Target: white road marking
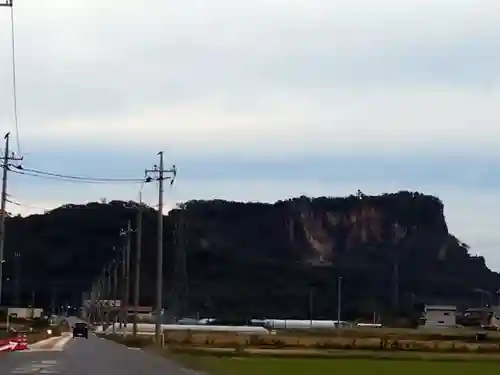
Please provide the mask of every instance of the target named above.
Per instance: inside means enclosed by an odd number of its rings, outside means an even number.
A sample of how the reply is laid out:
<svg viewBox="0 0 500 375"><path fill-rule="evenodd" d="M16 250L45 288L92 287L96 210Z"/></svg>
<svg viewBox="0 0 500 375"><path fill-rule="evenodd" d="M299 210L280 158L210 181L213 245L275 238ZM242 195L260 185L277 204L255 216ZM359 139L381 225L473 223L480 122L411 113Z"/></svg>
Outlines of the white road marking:
<svg viewBox="0 0 500 375"><path fill-rule="evenodd" d="M1 352L9 350L13 349L18 345L15 343L10 343L6 345L0 347L0 352Z"/></svg>
<svg viewBox="0 0 500 375"><path fill-rule="evenodd" d="M73 337L69 334L65 335L53 346L53 350L54 349L62 350L68 343L71 339Z"/></svg>
<svg viewBox="0 0 500 375"><path fill-rule="evenodd" d="M37 348L45 346L60 339L60 337L59 336L55 336L44 340L42 340L30 345L31 348Z"/></svg>
<svg viewBox="0 0 500 375"><path fill-rule="evenodd" d="M58 369L59 365L58 361L52 360L46 360L41 362L33 361L30 365L17 368L11 371L11 374L61 374L61 371Z"/></svg>

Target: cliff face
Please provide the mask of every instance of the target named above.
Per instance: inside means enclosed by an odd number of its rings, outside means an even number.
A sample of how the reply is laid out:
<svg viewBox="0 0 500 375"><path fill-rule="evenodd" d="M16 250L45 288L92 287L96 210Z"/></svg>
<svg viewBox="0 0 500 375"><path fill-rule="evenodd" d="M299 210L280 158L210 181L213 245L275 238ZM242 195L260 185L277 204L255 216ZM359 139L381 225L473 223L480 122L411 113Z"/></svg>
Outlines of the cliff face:
<svg viewBox="0 0 500 375"><path fill-rule="evenodd" d="M172 212L170 216L175 222L182 213L189 225L185 230L189 237L197 238L204 247L237 252L244 248L244 253L259 257L270 258L276 257L282 261L293 260L307 263L336 265L341 264L350 264L351 258L359 258L359 255L372 253L384 257L391 251L410 253L446 254L448 247L461 247L448 233L443 213L443 204L436 198L416 193L403 192L368 198L360 194L346 198L315 198L302 197L287 201L280 201L273 205L239 203L220 201L192 201L183 205L184 213L178 210Z"/></svg>
<svg viewBox="0 0 500 375"><path fill-rule="evenodd" d="M500 281L499 275L487 269L482 258L469 256L467 247L448 232L440 200L434 197L408 192L366 197L359 191L357 196L342 198L298 198L273 204L228 202L220 200L188 202L165 218L165 304L173 314L195 314L238 316L274 316L296 318L330 318L336 318L338 281L342 277L343 314L347 317L370 316L375 311L410 310L415 303L459 303L470 304L480 300L477 289L494 292ZM120 246L119 230L126 227L128 219L135 222L136 209L124 207L124 201L105 204L95 203L84 206L65 206L44 215L8 219L7 224L7 277L15 281L6 284L6 297L12 300L29 296L32 289L36 289L39 300L47 302L54 296L77 303L80 293L116 254L112 250L113 246ZM154 294L156 219L153 209L147 209L144 216L142 289L143 303L152 303ZM12 256L15 250L22 253L21 259Z"/></svg>

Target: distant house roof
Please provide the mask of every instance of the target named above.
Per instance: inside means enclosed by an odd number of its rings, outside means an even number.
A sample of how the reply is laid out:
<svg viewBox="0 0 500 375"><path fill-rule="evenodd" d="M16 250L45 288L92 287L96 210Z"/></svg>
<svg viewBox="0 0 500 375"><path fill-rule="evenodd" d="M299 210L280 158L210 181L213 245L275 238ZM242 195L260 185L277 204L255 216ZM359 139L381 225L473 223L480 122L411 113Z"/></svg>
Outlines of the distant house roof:
<svg viewBox="0 0 500 375"><path fill-rule="evenodd" d="M481 307L477 308L468 308L463 311L465 312L481 312L490 311L490 308L486 307Z"/></svg>
<svg viewBox="0 0 500 375"><path fill-rule="evenodd" d="M456 306L446 305L426 305L425 307L425 311L456 311L457 309L457 307Z"/></svg>

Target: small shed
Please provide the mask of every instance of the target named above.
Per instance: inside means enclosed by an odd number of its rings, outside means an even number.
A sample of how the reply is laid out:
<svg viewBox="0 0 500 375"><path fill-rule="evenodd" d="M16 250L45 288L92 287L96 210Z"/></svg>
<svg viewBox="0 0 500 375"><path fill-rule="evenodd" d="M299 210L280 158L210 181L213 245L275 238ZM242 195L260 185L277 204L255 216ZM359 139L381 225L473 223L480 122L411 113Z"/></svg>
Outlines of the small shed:
<svg viewBox="0 0 500 375"><path fill-rule="evenodd" d="M442 305L425 305L425 323L424 327L430 328L443 327L456 327L456 316L457 308L456 306Z"/></svg>

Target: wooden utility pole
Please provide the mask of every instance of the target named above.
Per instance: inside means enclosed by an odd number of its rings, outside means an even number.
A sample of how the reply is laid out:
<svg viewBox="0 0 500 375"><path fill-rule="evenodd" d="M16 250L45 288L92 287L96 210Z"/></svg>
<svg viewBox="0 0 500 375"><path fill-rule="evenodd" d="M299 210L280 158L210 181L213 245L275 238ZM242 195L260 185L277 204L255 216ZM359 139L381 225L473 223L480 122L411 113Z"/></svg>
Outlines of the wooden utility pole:
<svg viewBox="0 0 500 375"><path fill-rule="evenodd" d="M2 306L3 284L3 266L5 262L5 222L7 215L6 209L7 195L7 181L10 161L21 161L22 157L20 158L10 155L9 145L10 137L10 133L7 133L4 138L5 140L5 148L3 158L3 165L2 190L1 194L0 215L0 306Z"/></svg>
<svg viewBox="0 0 500 375"><path fill-rule="evenodd" d="M400 260L401 262L400 255L401 250L399 247L402 241L405 237L407 233L406 229L399 225L399 223L394 223L393 225L392 248L393 258L392 281L393 286L392 295L392 304L394 314L399 314L400 302Z"/></svg>
<svg viewBox="0 0 500 375"><path fill-rule="evenodd" d="M159 183L158 197L157 248L157 263L156 286L156 300L155 313L156 317L155 328L155 342L159 345L161 345L162 332L161 331L163 304L163 249L164 245L163 234L163 204L164 180L169 179L172 185L175 180L177 172L175 165L169 170L164 170L164 154L162 150L157 154L160 158L159 165L155 165L153 169L149 170L146 170L146 175L149 173L154 173L158 175L157 179ZM165 177L165 173L171 173L173 176Z"/></svg>
<svg viewBox="0 0 500 375"><path fill-rule="evenodd" d="M112 288L111 279L112 265L110 262L106 267L104 272L105 284L106 286L105 291L106 295L105 310L106 308L105 317L105 322L107 328L110 324L110 319L112 308L111 302L112 296L111 297Z"/></svg>
<svg viewBox="0 0 500 375"><path fill-rule="evenodd" d="M22 278L21 271L21 253L17 251L14 252L15 272L15 284L16 288L15 293L15 305L17 306L21 306L21 276Z"/></svg>
<svg viewBox="0 0 500 375"><path fill-rule="evenodd" d="M342 308L342 278L340 275L337 280L337 326L340 327L341 316Z"/></svg>
<svg viewBox="0 0 500 375"><path fill-rule="evenodd" d="M115 259L113 259L113 293L112 291L113 298L113 311L112 330L113 334L116 333L116 323L117 311L119 311L116 306L116 302L118 299L118 272L119 262Z"/></svg>
<svg viewBox="0 0 500 375"><path fill-rule="evenodd" d="M142 196L141 201L137 213L137 219L135 232L136 234L136 248L135 271L134 294L134 307L133 330L133 337L137 336L138 312L140 301L140 276L142 245L142 214L143 216L142 207Z"/></svg>
<svg viewBox="0 0 500 375"><path fill-rule="evenodd" d="M163 197L164 189L163 185L164 177L164 157L163 152L159 152L160 160L158 171L159 175L158 179L159 183L158 208L157 237L157 260L156 305L155 339L157 344L159 344L162 338L161 332L163 301L163 224Z"/></svg>
<svg viewBox="0 0 500 375"><path fill-rule="evenodd" d="M124 309L123 308L124 313L124 317L123 317L125 328L128 322L128 318L130 295L130 286L131 256L131 237L132 231L131 226L131 222L129 219L126 232L125 262L126 269L125 270L125 280L124 278L125 286Z"/></svg>
<svg viewBox="0 0 500 375"><path fill-rule="evenodd" d="M119 317L120 322L119 326L120 330L121 331L123 327L125 311L124 312L125 306L125 288L126 268L126 247L122 247L121 252L121 274L122 282L120 294L121 294L120 318Z"/></svg>

